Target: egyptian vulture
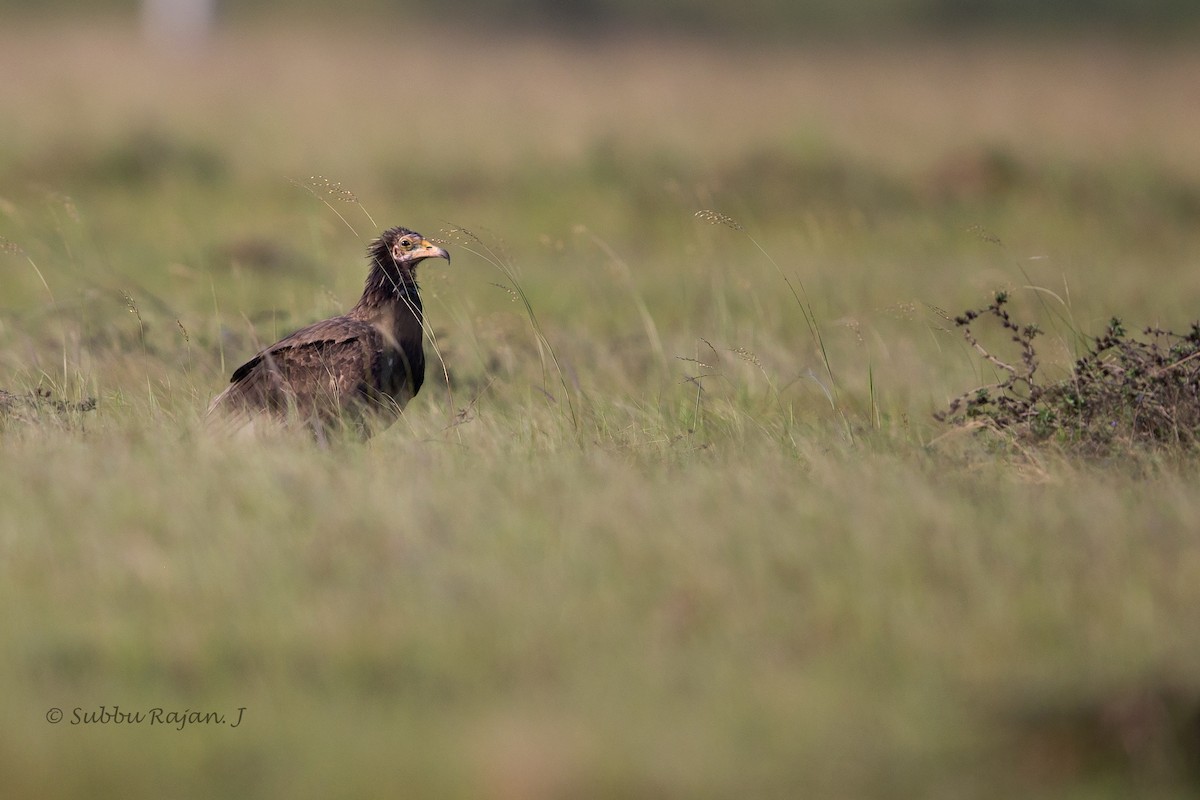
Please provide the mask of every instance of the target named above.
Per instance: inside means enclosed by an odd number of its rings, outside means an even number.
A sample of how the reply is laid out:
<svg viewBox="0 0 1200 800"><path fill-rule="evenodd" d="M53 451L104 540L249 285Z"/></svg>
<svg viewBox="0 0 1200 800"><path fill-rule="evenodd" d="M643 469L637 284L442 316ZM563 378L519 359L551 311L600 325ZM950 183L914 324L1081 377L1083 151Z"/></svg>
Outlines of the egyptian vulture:
<svg viewBox="0 0 1200 800"><path fill-rule="evenodd" d="M309 425L321 437L330 426L348 425L366 437L392 423L409 400L418 393L424 380L423 309L415 274L416 265L427 258L451 259L448 252L406 227L393 227L373 241L368 250L370 269L362 296L348 313L309 325L266 348L233 372L230 385L211 402L208 415L248 423L263 417Z"/></svg>

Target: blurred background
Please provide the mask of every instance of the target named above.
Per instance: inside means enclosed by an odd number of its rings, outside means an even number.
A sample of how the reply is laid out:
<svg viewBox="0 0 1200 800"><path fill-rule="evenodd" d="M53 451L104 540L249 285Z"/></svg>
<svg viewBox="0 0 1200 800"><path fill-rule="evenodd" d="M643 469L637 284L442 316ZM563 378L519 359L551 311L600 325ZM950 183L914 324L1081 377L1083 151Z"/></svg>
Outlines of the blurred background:
<svg viewBox="0 0 1200 800"><path fill-rule="evenodd" d="M718 36L737 34L786 37L834 33L867 34L981 29L1011 31L1113 30L1125 34L1135 33L1180 34L1180 26L1194 26L1200 13L1188 0L1065 0L1053 4L1025 0L875 0L787 2L783 0L750 0L735 6L703 0L668 0L650 5L629 0L454 0L442 2L427 0L357 0L338 7L336 16L406 14L420 14L455 24L469 22L507 26L536 25L589 34L647 26ZM314 0L252 0L236 3L213 0L100 0L90 3L73 0L2 0L0 10L38 14L141 15L166 26L203 27L201 21L237 21L262 15L329 13L328 5Z"/></svg>

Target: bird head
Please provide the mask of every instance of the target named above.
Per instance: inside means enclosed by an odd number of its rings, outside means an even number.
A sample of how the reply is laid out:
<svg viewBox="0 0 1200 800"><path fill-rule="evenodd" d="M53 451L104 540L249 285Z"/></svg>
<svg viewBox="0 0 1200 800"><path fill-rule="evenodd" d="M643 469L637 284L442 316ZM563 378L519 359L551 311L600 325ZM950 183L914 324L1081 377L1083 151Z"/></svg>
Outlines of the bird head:
<svg viewBox="0 0 1200 800"><path fill-rule="evenodd" d="M450 261L450 255L445 249L432 243L420 234L403 227L395 227L384 232L376 244L376 249L384 251L376 254L380 256L385 254L405 271L410 271L419 262L428 258L441 258Z"/></svg>

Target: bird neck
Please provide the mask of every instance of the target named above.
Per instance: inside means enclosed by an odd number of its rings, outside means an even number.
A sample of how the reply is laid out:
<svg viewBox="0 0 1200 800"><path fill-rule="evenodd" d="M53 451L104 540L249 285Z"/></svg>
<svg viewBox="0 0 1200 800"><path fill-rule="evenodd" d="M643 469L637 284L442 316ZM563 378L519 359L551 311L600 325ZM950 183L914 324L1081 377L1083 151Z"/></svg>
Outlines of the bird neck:
<svg viewBox="0 0 1200 800"><path fill-rule="evenodd" d="M406 310L419 321L422 315L422 304L416 280L410 271L396 268L386 269L376 260L369 274L361 297L350 315L366 320L373 320L383 317L395 318L399 311Z"/></svg>

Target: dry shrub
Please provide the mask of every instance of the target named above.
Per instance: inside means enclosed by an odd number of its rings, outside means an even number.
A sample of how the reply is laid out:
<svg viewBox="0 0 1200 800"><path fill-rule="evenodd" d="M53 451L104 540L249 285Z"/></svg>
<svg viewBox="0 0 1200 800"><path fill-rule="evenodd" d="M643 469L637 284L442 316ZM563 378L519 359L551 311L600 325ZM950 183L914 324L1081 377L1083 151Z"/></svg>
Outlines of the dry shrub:
<svg viewBox="0 0 1200 800"><path fill-rule="evenodd" d="M1194 323L1186 334L1149 327L1138 337L1130 335L1120 320L1113 317L1103 334L1091 340L1084 355L1075 362L1070 378L1049 384L1037 380L1038 358L1034 343L1040 332L1036 325L1015 323L1006 307L1008 296L1000 292L989 306L968 311L954 320L971 346L1004 377L999 382L963 393L935 418L956 425L978 424L1011 434L1024 442L1052 442L1086 454L1107 455L1126 447L1168 448L1188 452L1200 446L1200 323ZM1005 362L981 344L971 328L981 320L994 320L1020 349L1018 363Z"/></svg>
<svg viewBox="0 0 1200 800"><path fill-rule="evenodd" d="M59 399L48 389L38 388L30 392L19 394L0 389L0 431L6 421L35 421L47 415L53 415L63 418L95 410L96 400L89 397L77 402Z"/></svg>

